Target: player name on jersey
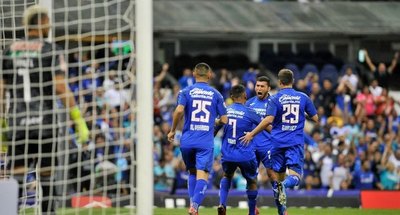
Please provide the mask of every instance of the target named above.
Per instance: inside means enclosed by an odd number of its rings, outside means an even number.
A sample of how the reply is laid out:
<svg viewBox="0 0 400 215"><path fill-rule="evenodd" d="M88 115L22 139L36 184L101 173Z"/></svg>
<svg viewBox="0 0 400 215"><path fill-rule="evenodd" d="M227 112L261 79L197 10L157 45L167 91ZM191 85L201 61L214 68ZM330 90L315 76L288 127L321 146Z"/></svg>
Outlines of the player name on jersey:
<svg viewBox="0 0 400 215"><path fill-rule="evenodd" d="M190 126L190 130L195 131L209 131L210 129L211 128L207 125L203 125L191 124Z"/></svg>
<svg viewBox="0 0 400 215"><path fill-rule="evenodd" d="M295 125L290 126L286 125L282 125L282 131L295 131L297 128L297 126Z"/></svg>

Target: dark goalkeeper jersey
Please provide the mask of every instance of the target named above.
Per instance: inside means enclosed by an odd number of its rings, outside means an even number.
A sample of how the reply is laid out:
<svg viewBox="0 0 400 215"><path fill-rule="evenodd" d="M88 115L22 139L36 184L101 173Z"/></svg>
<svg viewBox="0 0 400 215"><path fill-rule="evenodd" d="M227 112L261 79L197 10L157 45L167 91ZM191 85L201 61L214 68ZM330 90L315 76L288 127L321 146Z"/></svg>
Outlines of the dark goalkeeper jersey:
<svg viewBox="0 0 400 215"><path fill-rule="evenodd" d="M36 139L48 138L54 136L57 130L56 111L56 96L55 87L53 80L56 74L65 74L65 62L61 50L57 48L55 44L50 43L36 39L29 40L22 40L13 42L3 53L1 71L1 77L5 83L5 89L10 95L9 102L10 106L6 115L8 119L9 130L8 135L9 140Z"/></svg>

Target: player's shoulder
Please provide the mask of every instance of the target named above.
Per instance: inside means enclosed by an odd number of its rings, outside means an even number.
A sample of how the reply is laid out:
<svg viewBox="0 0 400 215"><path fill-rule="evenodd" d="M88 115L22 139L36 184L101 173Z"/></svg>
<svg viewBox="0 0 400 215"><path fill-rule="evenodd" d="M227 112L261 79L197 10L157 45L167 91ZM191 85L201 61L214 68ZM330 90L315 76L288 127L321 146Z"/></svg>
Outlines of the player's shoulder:
<svg viewBox="0 0 400 215"><path fill-rule="evenodd" d="M254 104L254 103L256 100L257 96L254 96L250 98L246 101L245 105L247 106L251 106L250 105Z"/></svg>
<svg viewBox="0 0 400 215"><path fill-rule="evenodd" d="M279 100L279 99L282 95L282 93L280 92L276 92L278 93L269 96L267 100L269 102L274 102L278 100Z"/></svg>

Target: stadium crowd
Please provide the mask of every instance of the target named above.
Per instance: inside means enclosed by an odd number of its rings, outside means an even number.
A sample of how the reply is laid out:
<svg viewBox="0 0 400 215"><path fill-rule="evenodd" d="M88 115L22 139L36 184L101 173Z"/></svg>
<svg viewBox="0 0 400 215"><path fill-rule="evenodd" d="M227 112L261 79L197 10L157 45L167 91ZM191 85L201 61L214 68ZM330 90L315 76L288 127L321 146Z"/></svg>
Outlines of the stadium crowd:
<svg viewBox="0 0 400 215"><path fill-rule="evenodd" d="M285 65L297 74L296 89L304 92L311 98L319 112L320 120L318 126L308 122L305 131L305 159L303 179L298 189L332 189L337 190L360 189L400 190L400 132L399 128L400 118L394 107L400 103L389 95L389 83L390 75L394 70L397 63L398 53L394 56L391 64L387 67L382 63L375 67L365 50L366 64L364 69L359 69L352 65L344 65L340 72L335 75L321 73L316 66L308 64L304 65L303 73L296 65L290 64ZM156 68L154 79L154 167L155 187L156 191L164 191L174 193L177 189L186 187L187 174L179 150L179 134L177 134L175 144L171 144L166 140L172 119L172 112L175 107L179 90L194 83L190 68L183 68L180 76L176 80L167 63ZM255 66L250 65L249 69L244 72L232 71L224 68L215 70L210 84L220 91L226 100L227 104L231 103L229 96L229 91L231 87L241 83L246 86L248 97L254 96L254 86L258 75L264 74ZM222 177L222 171L220 163L221 133L215 137L214 165L209 180L209 188L219 189L219 182ZM265 168L260 167L259 182L259 188L271 188ZM239 190L246 190L246 180L239 174L235 174L233 188ZM268 72L268 76L275 75Z"/></svg>

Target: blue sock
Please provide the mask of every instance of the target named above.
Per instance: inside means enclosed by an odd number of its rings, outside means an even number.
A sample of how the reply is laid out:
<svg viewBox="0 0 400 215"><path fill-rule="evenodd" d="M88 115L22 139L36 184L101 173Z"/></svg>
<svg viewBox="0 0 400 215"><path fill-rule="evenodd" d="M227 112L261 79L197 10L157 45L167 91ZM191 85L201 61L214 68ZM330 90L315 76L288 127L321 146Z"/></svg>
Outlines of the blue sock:
<svg viewBox="0 0 400 215"><path fill-rule="evenodd" d="M272 183L271 181L274 197L274 201L276 206L278 210L278 214L281 215L283 214L286 209L286 207L280 204L278 198L278 191L277 184L279 184L275 181L273 181Z"/></svg>
<svg viewBox="0 0 400 215"><path fill-rule="evenodd" d="M300 179L298 176L294 175L291 175L287 176L283 182L283 184L285 187L286 188L293 188L298 185L299 185Z"/></svg>
<svg viewBox="0 0 400 215"><path fill-rule="evenodd" d="M249 211L249 215L255 215L256 203L256 199L258 195L258 190L247 190L248 201Z"/></svg>
<svg viewBox="0 0 400 215"><path fill-rule="evenodd" d="M193 198L194 194L194 192L196 184L196 175L194 174L189 174L188 183L188 191L190 199L190 203L192 203Z"/></svg>
<svg viewBox="0 0 400 215"><path fill-rule="evenodd" d="M222 205L226 207L227 198L228 194L231 184L231 179L229 179L225 177L223 177L220 182L220 189L219 193L220 197L220 205Z"/></svg>
<svg viewBox="0 0 400 215"><path fill-rule="evenodd" d="M195 190L194 189L193 203L192 205L197 211L199 207L204 199L205 195L205 192L207 188L207 181L203 179L198 179L200 180L197 180Z"/></svg>

